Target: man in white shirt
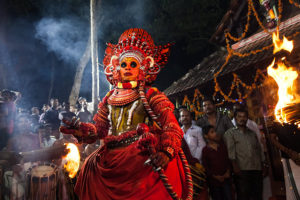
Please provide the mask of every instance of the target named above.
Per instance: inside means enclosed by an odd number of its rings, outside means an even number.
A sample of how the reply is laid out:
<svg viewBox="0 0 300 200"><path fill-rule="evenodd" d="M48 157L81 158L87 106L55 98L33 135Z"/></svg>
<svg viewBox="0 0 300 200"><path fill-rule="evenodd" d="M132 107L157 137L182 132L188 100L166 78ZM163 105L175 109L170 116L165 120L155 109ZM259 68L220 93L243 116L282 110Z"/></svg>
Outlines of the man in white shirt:
<svg viewBox="0 0 300 200"><path fill-rule="evenodd" d="M202 151L206 144L202 136L202 129L198 126L197 126L192 123L192 119L191 114L187 109L183 108L181 109L180 110L180 121L183 126L181 127L184 133L184 138L190 150L192 156L198 160L201 161Z"/></svg>
<svg viewBox="0 0 300 200"><path fill-rule="evenodd" d="M49 125L44 125L46 126L41 126L38 131L39 135L40 143L40 147L42 148L51 147L54 143L56 140L54 136L51 136L51 126Z"/></svg>

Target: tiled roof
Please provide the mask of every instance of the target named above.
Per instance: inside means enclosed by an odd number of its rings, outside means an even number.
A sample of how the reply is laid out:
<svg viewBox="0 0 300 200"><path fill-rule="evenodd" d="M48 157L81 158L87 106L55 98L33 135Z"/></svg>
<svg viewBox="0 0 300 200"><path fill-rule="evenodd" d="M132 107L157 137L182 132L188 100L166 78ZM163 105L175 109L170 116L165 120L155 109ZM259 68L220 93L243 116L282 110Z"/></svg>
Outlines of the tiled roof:
<svg viewBox="0 0 300 200"><path fill-rule="evenodd" d="M186 74L181 78L168 87L164 92L167 96L171 96L179 93L183 93L189 89L196 88L213 79L214 73L218 71L223 64L227 55L227 50L219 50L207 57L199 64L192 69ZM235 56L230 58L229 62L219 76L223 76L230 73L264 60L273 58L273 48L270 49L257 54L242 58ZM271 36L267 34L261 32L252 36L233 45L232 46L235 50L241 53L248 52L252 50L259 49L272 43ZM300 30L300 14L294 17L281 24L280 29L281 29L280 34L287 36L291 35ZM295 49L300 47L300 43L294 41ZM294 40L300 41L300 33Z"/></svg>

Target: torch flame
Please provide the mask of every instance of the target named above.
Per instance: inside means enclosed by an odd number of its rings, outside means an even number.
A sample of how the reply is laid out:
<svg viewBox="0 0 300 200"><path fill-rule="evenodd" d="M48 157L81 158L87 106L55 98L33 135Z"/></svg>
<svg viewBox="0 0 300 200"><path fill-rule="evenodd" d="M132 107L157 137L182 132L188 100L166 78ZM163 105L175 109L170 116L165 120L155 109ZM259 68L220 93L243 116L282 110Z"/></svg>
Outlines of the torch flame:
<svg viewBox="0 0 300 200"><path fill-rule="evenodd" d="M278 92L279 99L275 108L275 115L277 120L283 122L288 123L287 117L287 113L283 112L282 109L288 105L293 103L297 100L293 94L294 89L293 87L293 83L296 79L298 77L298 73L291 68L287 68L285 64L282 62L278 62L277 65L277 69L273 68L275 64L275 58L272 63L268 68L267 71L270 76L275 80L278 86L279 87Z"/></svg>
<svg viewBox="0 0 300 200"><path fill-rule="evenodd" d="M274 46L273 53L274 54L280 51L281 50L285 50L291 53L291 52L293 49L293 41L289 41L286 37L283 36L283 40L281 40L279 36L279 32L277 31L278 32L274 32L272 36Z"/></svg>
<svg viewBox="0 0 300 200"><path fill-rule="evenodd" d="M67 147L65 148L69 149L69 153L63 158L66 162L66 164L64 164L64 168L65 168L68 173L69 171L69 176L70 178L74 178L76 175L79 168L80 162L80 154L78 149L76 145L72 143L67 143L66 145Z"/></svg>
<svg viewBox="0 0 300 200"><path fill-rule="evenodd" d="M268 67L267 70L268 74L275 80L278 86L278 101L275 108L274 113L277 120L282 123L290 123L291 119L291 115L296 111L287 109L288 106L294 105L300 101L297 97L294 86L294 81L298 78L298 73L291 67L287 67L284 63L285 57L284 57L276 61L275 57L273 61ZM291 52L293 49L293 41L288 41L284 36L282 41L280 40L278 32L274 32L273 35L274 50L273 52L274 54L279 51L283 49ZM299 126L299 120L295 124ZM277 68L274 68L275 63L277 66Z"/></svg>

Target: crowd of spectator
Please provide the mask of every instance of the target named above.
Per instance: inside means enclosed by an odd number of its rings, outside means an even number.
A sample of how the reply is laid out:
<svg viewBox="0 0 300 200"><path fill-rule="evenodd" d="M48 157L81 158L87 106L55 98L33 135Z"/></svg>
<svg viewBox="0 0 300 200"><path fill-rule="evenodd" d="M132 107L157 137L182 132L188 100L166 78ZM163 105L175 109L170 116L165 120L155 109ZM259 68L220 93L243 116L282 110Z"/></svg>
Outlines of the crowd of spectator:
<svg viewBox="0 0 300 200"><path fill-rule="evenodd" d="M248 112L246 106L241 104L234 104L233 109L234 115L232 119L226 114L221 113L217 110L213 100L205 97L202 104L204 114L195 121L192 114L187 108L183 107L179 109L178 121L182 125L182 129L184 133L184 139L188 146L194 162L195 159L204 166L207 180L206 188L203 189L202 193L208 190L211 200L230 200L234 199L243 200L261 200L263 195L263 176L266 175L267 167L262 136L257 124L248 118ZM208 199L208 196L204 197L200 195L198 199Z"/></svg>
<svg viewBox="0 0 300 200"><path fill-rule="evenodd" d="M50 100L49 104L45 104L41 107L43 108L33 107L29 110L18 108L17 103L19 98L19 93L7 90L2 90L0 93L0 151L6 151L18 153L41 149L58 145L62 145L67 142L78 143L76 139L71 135L65 135L59 132L59 126L63 124L63 120L70 120L74 117L80 118L81 121L88 122L92 122L92 113L88 112L86 99L81 97L78 102L78 105L73 106L68 103L60 103L58 99L54 98ZM4 199L24 199L26 184L25 177L26 171L35 163L20 163L12 165L3 163L0 164L0 195L4 197ZM85 155L85 147L87 152L92 152L93 147L92 147L81 146L82 155ZM62 160L60 159L54 163L59 167ZM54 161L49 160L49 163Z"/></svg>

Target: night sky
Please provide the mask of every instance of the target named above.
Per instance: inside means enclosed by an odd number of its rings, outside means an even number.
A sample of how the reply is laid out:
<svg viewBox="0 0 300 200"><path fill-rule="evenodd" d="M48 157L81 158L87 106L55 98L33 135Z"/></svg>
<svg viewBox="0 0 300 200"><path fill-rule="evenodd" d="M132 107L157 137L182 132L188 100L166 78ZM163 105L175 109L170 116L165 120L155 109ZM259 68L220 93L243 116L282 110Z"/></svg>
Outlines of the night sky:
<svg viewBox="0 0 300 200"><path fill-rule="evenodd" d="M76 67L86 47L89 35L89 1L85 0L0 0L0 90L5 88L22 92L21 106L28 108L32 106L40 106L48 101L49 93L52 77L54 82L53 92L49 96L59 98L60 102L67 101L72 87ZM167 65L160 74L155 84L159 89L163 90L197 64L204 58L219 48L214 44L209 43L208 40L213 33L228 7L228 2L223 0L143 0L134 0L130 1L122 0L103 0L98 10L100 18L98 31L99 59L102 62L106 42L116 43L122 32L129 28L144 28L152 35L156 45L164 44L168 42L175 42ZM80 95L91 99L91 64L89 63L84 73ZM101 85L101 97L105 95L108 90L108 84L102 71L100 75Z"/></svg>

